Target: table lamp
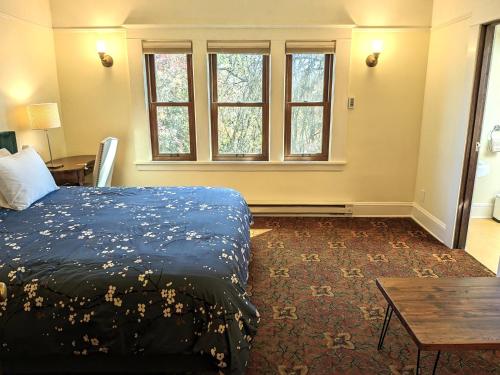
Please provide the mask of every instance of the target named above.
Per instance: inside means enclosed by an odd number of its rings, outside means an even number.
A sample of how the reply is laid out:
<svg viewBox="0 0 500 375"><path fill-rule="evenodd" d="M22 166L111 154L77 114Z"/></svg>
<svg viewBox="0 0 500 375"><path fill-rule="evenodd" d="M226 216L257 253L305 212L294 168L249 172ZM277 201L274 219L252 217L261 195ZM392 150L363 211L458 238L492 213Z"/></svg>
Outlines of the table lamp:
<svg viewBox="0 0 500 375"><path fill-rule="evenodd" d="M37 130L44 130L46 135L49 150L50 158L50 162L46 162L48 169L54 169L59 168L63 166L63 164L55 164L53 161L50 140L48 132L49 129L57 128L61 127L61 123L59 114L58 105L57 103L43 103L41 104L34 104L28 106L28 114L30 121L32 129Z"/></svg>

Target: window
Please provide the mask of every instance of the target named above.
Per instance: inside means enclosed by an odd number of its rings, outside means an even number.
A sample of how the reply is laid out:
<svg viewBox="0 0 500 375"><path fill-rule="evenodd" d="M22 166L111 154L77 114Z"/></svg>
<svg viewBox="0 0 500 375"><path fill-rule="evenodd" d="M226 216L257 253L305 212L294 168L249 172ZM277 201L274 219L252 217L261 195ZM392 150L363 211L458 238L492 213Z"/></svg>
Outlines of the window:
<svg viewBox="0 0 500 375"><path fill-rule="evenodd" d="M154 161L167 160L196 160L196 143L194 109L193 72L191 46L191 42L143 42L143 48L145 53L148 88L148 93L152 157Z"/></svg>
<svg viewBox="0 0 500 375"><path fill-rule="evenodd" d="M269 42L212 42L208 41L210 72L211 122L212 156L213 160L256 160L263 161L268 160L269 112Z"/></svg>
<svg viewBox="0 0 500 375"><path fill-rule="evenodd" d="M286 57L285 128L285 160L322 161L327 161L329 156L330 121L331 117L333 68L335 42L286 42Z"/></svg>

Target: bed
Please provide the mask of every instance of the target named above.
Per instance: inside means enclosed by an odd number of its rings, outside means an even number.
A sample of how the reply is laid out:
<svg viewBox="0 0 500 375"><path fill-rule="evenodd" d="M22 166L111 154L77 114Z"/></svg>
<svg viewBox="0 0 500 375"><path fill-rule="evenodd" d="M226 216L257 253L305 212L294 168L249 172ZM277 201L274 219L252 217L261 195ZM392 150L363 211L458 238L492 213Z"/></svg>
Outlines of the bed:
<svg viewBox="0 0 500 375"><path fill-rule="evenodd" d="M4 371L21 373L40 372L135 372L209 372L233 374L244 374L252 341L257 329L259 314L245 292L248 274L251 215L243 198L235 190L201 187L150 188L94 188L64 187L40 200L24 211L0 210L0 279L8 285L8 301L0 304L0 356Z"/></svg>

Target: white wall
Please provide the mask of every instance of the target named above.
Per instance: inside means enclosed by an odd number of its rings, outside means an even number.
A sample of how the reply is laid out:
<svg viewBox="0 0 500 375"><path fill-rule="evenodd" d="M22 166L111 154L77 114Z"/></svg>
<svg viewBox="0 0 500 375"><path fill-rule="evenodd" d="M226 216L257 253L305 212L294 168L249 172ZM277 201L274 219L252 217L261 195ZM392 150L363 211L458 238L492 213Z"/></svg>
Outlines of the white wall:
<svg viewBox="0 0 500 375"><path fill-rule="evenodd" d="M500 2L493 0L434 0L433 19L426 84L418 168L415 192L415 201L417 205L414 211L414 216L448 246L452 247L454 233L466 138L479 36L480 24L500 18Z"/></svg>
<svg viewBox="0 0 500 375"><path fill-rule="evenodd" d="M481 146L479 154L479 160L487 165L489 169L489 173L482 177L477 177L474 189L474 194L472 204L471 217L491 217L492 213L495 196L500 193L500 153L494 153L490 151L489 144L490 133L495 125L500 125L500 27L496 27L492 59L491 63L482 130L480 142Z"/></svg>
<svg viewBox="0 0 500 375"><path fill-rule="evenodd" d="M47 160L48 150L44 134L40 131L31 131L28 121L26 110L26 104L45 102L57 102L59 97L53 37L51 26L49 0L32 0L20 2L13 0L0 0L0 130L15 130L17 135L19 147L25 144L34 146ZM54 156L60 156L65 154L64 129L55 129L50 132L53 142L53 148Z"/></svg>
<svg viewBox="0 0 500 375"><path fill-rule="evenodd" d="M123 24L190 25L310 25L348 25L355 24L359 26L429 26L431 21L432 0L379 0L375 2L371 0L233 0L192 0L176 1L154 0L51 0L53 23L55 27L89 27L118 26Z"/></svg>

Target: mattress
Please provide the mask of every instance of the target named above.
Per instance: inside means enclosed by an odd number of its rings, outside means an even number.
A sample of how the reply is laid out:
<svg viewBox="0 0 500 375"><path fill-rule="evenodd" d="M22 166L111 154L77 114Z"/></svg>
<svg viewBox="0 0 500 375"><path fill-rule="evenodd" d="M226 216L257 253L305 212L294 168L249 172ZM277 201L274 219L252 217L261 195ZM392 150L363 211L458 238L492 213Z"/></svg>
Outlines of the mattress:
<svg viewBox="0 0 500 375"><path fill-rule="evenodd" d="M258 326L259 314L245 292L248 274L251 214L242 196L234 190L201 187L151 188L92 188L64 187L20 212L0 208L0 280L8 285L8 301L0 304L0 359L5 360L55 356L104 359L137 356L142 358L181 355L201 355L223 373L240 374L245 370L252 341Z"/></svg>

